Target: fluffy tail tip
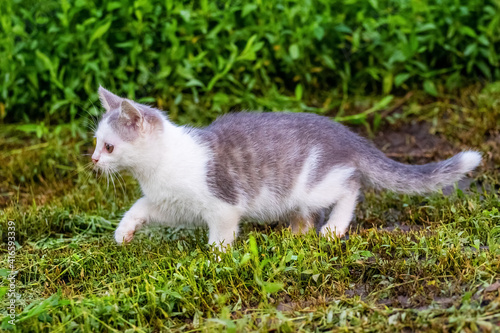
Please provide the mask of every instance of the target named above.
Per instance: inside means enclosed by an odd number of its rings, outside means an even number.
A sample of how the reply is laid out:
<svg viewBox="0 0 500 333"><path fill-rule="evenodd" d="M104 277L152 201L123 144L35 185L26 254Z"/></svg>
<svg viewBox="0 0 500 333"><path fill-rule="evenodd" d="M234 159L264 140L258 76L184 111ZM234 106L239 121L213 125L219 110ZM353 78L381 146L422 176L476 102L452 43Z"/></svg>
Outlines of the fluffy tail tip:
<svg viewBox="0 0 500 333"><path fill-rule="evenodd" d="M480 153L476 151L467 151L460 153L460 162L461 172L466 173L475 169L480 163L482 159L482 157Z"/></svg>

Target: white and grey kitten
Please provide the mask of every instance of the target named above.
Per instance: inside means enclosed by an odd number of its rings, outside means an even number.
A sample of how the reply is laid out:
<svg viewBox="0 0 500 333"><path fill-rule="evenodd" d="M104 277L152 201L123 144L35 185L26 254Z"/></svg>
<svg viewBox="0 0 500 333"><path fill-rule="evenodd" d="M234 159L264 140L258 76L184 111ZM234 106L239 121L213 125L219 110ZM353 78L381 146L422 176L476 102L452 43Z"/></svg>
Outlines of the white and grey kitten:
<svg viewBox="0 0 500 333"><path fill-rule="evenodd" d="M151 222L174 226L190 224L206 224L209 229L209 243L224 246L232 243L237 235L239 222L247 218L265 221L288 219L295 231L303 231L314 225L315 220L326 220L319 226L321 234L342 236L346 231L352 218L362 181L400 193L427 193L453 183L478 166L482 156L476 151L463 152L445 161L421 165L405 165L389 159L369 142L327 118L312 114L288 113L237 113L224 115L205 128L198 129L174 125L161 111L115 95L100 86L99 95L103 106L106 110L95 134L97 141L92 158L96 168L109 171L129 170L139 182L144 196L136 202L124 216L115 233L116 243L130 242L139 228Z"/></svg>

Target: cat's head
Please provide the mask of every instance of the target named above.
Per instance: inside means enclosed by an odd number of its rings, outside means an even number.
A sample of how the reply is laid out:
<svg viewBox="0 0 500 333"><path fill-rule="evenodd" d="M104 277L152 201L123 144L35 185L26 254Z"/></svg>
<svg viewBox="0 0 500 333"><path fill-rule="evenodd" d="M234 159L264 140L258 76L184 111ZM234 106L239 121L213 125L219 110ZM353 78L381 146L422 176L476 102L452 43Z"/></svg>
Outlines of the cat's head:
<svg viewBox="0 0 500 333"><path fill-rule="evenodd" d="M146 155L155 145L154 141L163 130L165 118L161 112L152 108L118 96L101 87L98 91L102 105L106 111L99 123L95 133L96 145L92 158L95 168L105 171L117 171L130 168L137 165L138 159L145 158Z"/></svg>

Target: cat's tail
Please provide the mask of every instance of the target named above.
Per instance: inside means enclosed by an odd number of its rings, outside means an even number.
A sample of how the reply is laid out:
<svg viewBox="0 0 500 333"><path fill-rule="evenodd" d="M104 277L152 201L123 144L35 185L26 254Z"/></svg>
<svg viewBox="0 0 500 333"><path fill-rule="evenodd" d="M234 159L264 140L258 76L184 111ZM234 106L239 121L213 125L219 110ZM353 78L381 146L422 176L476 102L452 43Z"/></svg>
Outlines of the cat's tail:
<svg viewBox="0 0 500 333"><path fill-rule="evenodd" d="M374 147L370 147L358 160L358 168L366 179L375 186L388 189L398 193L411 193L415 194L432 192L438 190L443 187L454 183L464 177L464 174L475 169L480 163L482 158L480 153L475 151L468 151L462 152L446 160L440 162L421 165L409 165L398 162L388 158L380 151Z"/></svg>

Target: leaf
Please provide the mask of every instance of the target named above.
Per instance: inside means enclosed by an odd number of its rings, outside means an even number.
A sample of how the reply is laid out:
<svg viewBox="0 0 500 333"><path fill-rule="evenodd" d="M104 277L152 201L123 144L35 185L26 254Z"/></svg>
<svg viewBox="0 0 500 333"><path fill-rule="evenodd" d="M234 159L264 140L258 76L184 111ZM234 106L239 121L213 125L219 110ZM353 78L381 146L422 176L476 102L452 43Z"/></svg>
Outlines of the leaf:
<svg viewBox="0 0 500 333"><path fill-rule="evenodd" d="M241 259L239 265L240 263L240 266L244 265L246 263L250 260L251 256L250 253L245 253Z"/></svg>
<svg viewBox="0 0 500 333"><path fill-rule="evenodd" d="M376 131L380 126L382 119L380 113L376 113L374 114L373 125L373 130Z"/></svg>
<svg viewBox="0 0 500 333"><path fill-rule="evenodd" d="M21 124L23 125L19 125L15 126L15 129L21 131L25 133L31 133L36 132L39 126L38 124Z"/></svg>
<svg viewBox="0 0 500 333"><path fill-rule="evenodd" d="M477 35L475 31L471 28L467 26L463 26L459 28L459 31L464 34L470 36L468 37L477 38Z"/></svg>
<svg viewBox="0 0 500 333"><path fill-rule="evenodd" d="M383 93L386 94L390 93L392 89L393 83L393 75L392 73L388 73L384 76L383 81Z"/></svg>
<svg viewBox="0 0 500 333"><path fill-rule="evenodd" d="M68 100L62 100L57 102L56 102L52 105L50 111L49 109L49 114L53 114L55 111L59 109L63 106L71 102Z"/></svg>
<svg viewBox="0 0 500 333"><path fill-rule="evenodd" d="M185 87L191 87L196 86L201 87L205 87L205 86L202 82L198 80L193 78L194 79L190 79L185 85Z"/></svg>
<svg viewBox="0 0 500 333"><path fill-rule="evenodd" d="M462 297L462 301L465 302L470 300L473 294L473 292L471 291L469 291L465 293L464 294Z"/></svg>
<svg viewBox="0 0 500 333"><path fill-rule="evenodd" d="M107 4L107 11L112 11L121 7L122 5L122 3L120 2L111 2Z"/></svg>
<svg viewBox="0 0 500 333"><path fill-rule="evenodd" d="M216 82L227 74L232 67L236 58L237 50L236 46L234 46L234 48L229 59L226 63L226 65L224 69L221 73L217 73L210 81L206 89L207 91L211 91Z"/></svg>
<svg viewBox="0 0 500 333"><path fill-rule="evenodd" d="M53 294L53 295L39 303L34 302L24 309L22 316L19 317L18 322L21 322L33 317L37 317L51 307L56 307L62 304L59 304L59 300L60 296L59 294ZM30 310L27 313L26 310Z"/></svg>
<svg viewBox="0 0 500 333"><path fill-rule="evenodd" d="M400 85L405 82L407 79L411 77L411 74L407 73L401 73L395 76L394 83L396 87L402 86Z"/></svg>
<svg viewBox="0 0 500 333"><path fill-rule="evenodd" d="M295 95L296 99L300 101L302 99L303 89L302 85L300 83L296 86L295 91Z"/></svg>
<svg viewBox="0 0 500 333"><path fill-rule="evenodd" d="M409 41L410 49L412 54L418 50L419 44L415 31L413 31L410 36Z"/></svg>
<svg viewBox="0 0 500 333"><path fill-rule="evenodd" d="M361 28L360 30L359 28L355 30L352 35L352 48L351 52L355 53L358 49L360 44L361 32Z"/></svg>
<svg viewBox="0 0 500 333"><path fill-rule="evenodd" d="M490 80L492 80L492 74L489 67L488 66L485 62L481 61L478 61L476 65L486 77Z"/></svg>
<svg viewBox="0 0 500 333"><path fill-rule="evenodd" d="M97 28L92 35L90 39L88 44L88 48L90 48L90 47L94 41L95 40L102 37L109 29L111 25L112 22L109 18L109 20Z"/></svg>
<svg viewBox="0 0 500 333"><path fill-rule="evenodd" d="M480 35L477 39L481 44L485 46L489 46L490 45L490 41L488 39L485 35Z"/></svg>
<svg viewBox="0 0 500 333"><path fill-rule="evenodd" d="M295 44L291 44L289 48L289 52L292 59L295 60L299 58L300 57L300 53L298 45L294 43Z"/></svg>
<svg viewBox="0 0 500 333"><path fill-rule="evenodd" d="M321 41L323 38L325 34L324 28L320 26L316 26L313 31L314 35L315 36L317 40Z"/></svg>
<svg viewBox="0 0 500 333"><path fill-rule="evenodd" d="M392 64L398 62L404 62L408 59L407 58L404 53L400 50L396 50L389 59L387 63Z"/></svg>
<svg viewBox="0 0 500 333"><path fill-rule="evenodd" d="M366 111L364 112L367 113L371 113L380 110L385 109L393 99L394 97L393 95L390 95L386 96L381 100L374 105L373 107Z"/></svg>
<svg viewBox="0 0 500 333"><path fill-rule="evenodd" d="M333 29L339 32L344 32L342 33L351 34L353 30L344 24L339 24Z"/></svg>
<svg viewBox="0 0 500 333"><path fill-rule="evenodd" d="M44 65L45 68L49 71L51 75L55 76L55 73L54 66L51 61L50 58L40 51L36 49L35 53L38 59L39 58L41 60Z"/></svg>
<svg viewBox="0 0 500 333"><path fill-rule="evenodd" d="M471 54L475 54L477 51L477 45L476 43L472 43L467 46L464 52L464 56L470 56Z"/></svg>
<svg viewBox="0 0 500 333"><path fill-rule="evenodd" d="M4 287L0 287L0 298L1 300L8 291L9 289L9 287L6 287L6 286Z"/></svg>
<svg viewBox="0 0 500 333"><path fill-rule="evenodd" d="M437 97L438 93L435 84L430 80L425 80L423 84L424 91L433 96Z"/></svg>
<svg viewBox="0 0 500 333"><path fill-rule="evenodd" d="M39 314L38 319L40 322L44 322L44 323L48 322L51 323L52 321L52 317L46 312L41 312L43 313Z"/></svg>
<svg viewBox="0 0 500 333"><path fill-rule="evenodd" d="M253 3L247 3L249 4L245 4L242 10L242 18L246 17L249 14L254 11L258 8L257 4Z"/></svg>
<svg viewBox="0 0 500 333"><path fill-rule="evenodd" d="M180 13L181 16L186 23L189 23L191 16L191 12L188 10L181 10Z"/></svg>
<svg viewBox="0 0 500 333"><path fill-rule="evenodd" d="M417 32L423 32L427 31L434 30L437 28L435 24L433 23L426 23L417 27Z"/></svg>
<svg viewBox="0 0 500 333"><path fill-rule="evenodd" d="M256 59L256 55L253 49L252 50L252 46L257 37L255 34L251 36L247 42L245 47L241 53L238 57L237 60L254 60Z"/></svg>
<svg viewBox="0 0 500 333"><path fill-rule="evenodd" d="M283 288L284 284L280 282L265 282L263 286L264 292L267 293L274 293L278 291Z"/></svg>
<svg viewBox="0 0 500 333"><path fill-rule="evenodd" d="M362 121L370 114L378 111L387 107L394 97L393 95L388 95L378 102L371 108L359 114L349 116L341 117L335 117L335 121L341 122L344 121L349 121L353 122Z"/></svg>
<svg viewBox="0 0 500 333"><path fill-rule="evenodd" d="M372 7L376 10L378 10L378 1L376 0L370 0L368 1Z"/></svg>
<svg viewBox="0 0 500 333"><path fill-rule="evenodd" d="M445 84L448 89L454 89L460 86L461 82L461 75L460 70L457 70L446 79L446 83Z"/></svg>
<svg viewBox="0 0 500 333"><path fill-rule="evenodd" d="M372 252L368 251L364 250L366 251L361 251L361 255L368 258L371 257L373 257L374 256Z"/></svg>
<svg viewBox="0 0 500 333"><path fill-rule="evenodd" d="M249 238L249 242L250 250L251 251L253 255L258 257L258 249L255 237L251 235Z"/></svg>
<svg viewBox="0 0 500 333"><path fill-rule="evenodd" d="M330 68L335 70L337 66L336 65L333 59L328 55L324 54L322 57L322 59L326 67Z"/></svg>

